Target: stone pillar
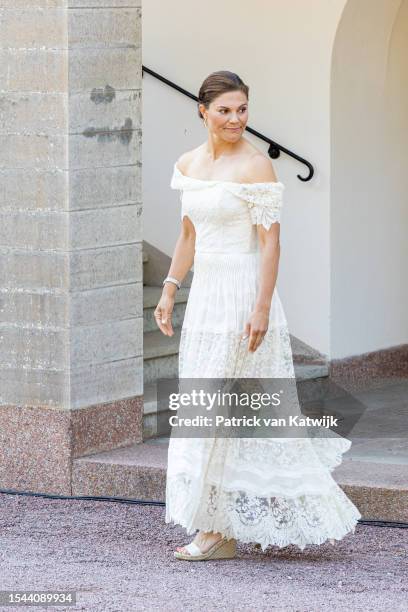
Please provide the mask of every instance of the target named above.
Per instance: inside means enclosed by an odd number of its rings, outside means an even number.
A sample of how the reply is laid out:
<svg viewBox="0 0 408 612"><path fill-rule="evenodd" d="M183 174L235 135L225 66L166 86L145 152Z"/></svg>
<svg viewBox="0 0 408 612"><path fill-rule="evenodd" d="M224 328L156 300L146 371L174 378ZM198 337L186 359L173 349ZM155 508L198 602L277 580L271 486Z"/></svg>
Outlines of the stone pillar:
<svg viewBox="0 0 408 612"><path fill-rule="evenodd" d="M141 0L18 0L1 0L0 22L0 488L70 494L72 458L137 442L142 440L143 339L141 197Z"/></svg>

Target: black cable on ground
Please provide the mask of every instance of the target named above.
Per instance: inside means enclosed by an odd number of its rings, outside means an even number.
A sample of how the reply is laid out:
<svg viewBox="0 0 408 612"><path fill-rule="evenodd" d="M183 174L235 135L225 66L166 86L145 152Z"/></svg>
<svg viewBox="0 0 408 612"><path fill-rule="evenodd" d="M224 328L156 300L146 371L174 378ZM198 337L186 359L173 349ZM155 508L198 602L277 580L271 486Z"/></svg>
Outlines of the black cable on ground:
<svg viewBox="0 0 408 612"><path fill-rule="evenodd" d="M404 522L390 521L370 519L359 519L358 524L368 525L372 526L385 527L404 528L408 528L408 523Z"/></svg>
<svg viewBox="0 0 408 612"><path fill-rule="evenodd" d="M52 499L81 500L104 501L109 501L121 503L125 503L142 505L161 506L165 507L165 502L150 500L143 500L110 496L75 496L52 494L32 492L25 492L13 490L0 489L0 493L16 495L21 495L47 498Z"/></svg>
<svg viewBox="0 0 408 612"><path fill-rule="evenodd" d="M165 502L152 500L146 500L108 496L107 497L99 496L73 496L31 492L26 492L4 489L0 489L0 494L4 494L21 495L54 499L79 500L104 501L139 505L143 505L165 507ZM389 521L378 519L359 519L358 524L381 527L400 528L408 528L408 523L406 522Z"/></svg>

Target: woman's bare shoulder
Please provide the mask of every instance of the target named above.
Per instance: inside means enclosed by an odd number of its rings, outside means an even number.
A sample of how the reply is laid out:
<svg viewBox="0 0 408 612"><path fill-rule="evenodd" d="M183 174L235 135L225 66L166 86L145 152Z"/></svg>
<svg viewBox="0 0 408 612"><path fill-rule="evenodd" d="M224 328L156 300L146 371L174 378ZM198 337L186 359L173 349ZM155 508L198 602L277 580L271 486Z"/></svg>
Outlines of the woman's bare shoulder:
<svg viewBox="0 0 408 612"><path fill-rule="evenodd" d="M242 152L240 168L241 172L240 171L241 176L240 181L249 183L254 182L272 182L277 181L276 174L270 157L252 143L245 139L243 139L245 143L245 147Z"/></svg>
<svg viewBox="0 0 408 612"><path fill-rule="evenodd" d="M251 156L248 160L246 169L249 181L247 182L276 182L278 181L271 159L261 152L259 152Z"/></svg>
<svg viewBox="0 0 408 612"><path fill-rule="evenodd" d="M186 174L188 173L189 165L193 162L203 145L199 145L199 146L180 155L176 163L178 167L182 173Z"/></svg>
<svg viewBox="0 0 408 612"><path fill-rule="evenodd" d="M253 145L247 141L248 145L241 158L240 169L241 178L239 179L243 182L272 182L277 181L276 174L270 157Z"/></svg>

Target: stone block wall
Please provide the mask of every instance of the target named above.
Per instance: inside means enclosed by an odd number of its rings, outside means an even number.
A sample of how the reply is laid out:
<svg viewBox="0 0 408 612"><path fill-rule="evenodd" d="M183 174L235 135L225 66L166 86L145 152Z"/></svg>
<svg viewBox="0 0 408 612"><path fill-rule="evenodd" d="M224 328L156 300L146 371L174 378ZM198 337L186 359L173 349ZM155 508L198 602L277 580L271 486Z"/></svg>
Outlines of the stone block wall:
<svg viewBox="0 0 408 612"><path fill-rule="evenodd" d="M73 457L140 441L143 403L143 340L141 179L141 6L137 0L1 0L0 9L0 451L0 489L70 492L70 465Z"/></svg>

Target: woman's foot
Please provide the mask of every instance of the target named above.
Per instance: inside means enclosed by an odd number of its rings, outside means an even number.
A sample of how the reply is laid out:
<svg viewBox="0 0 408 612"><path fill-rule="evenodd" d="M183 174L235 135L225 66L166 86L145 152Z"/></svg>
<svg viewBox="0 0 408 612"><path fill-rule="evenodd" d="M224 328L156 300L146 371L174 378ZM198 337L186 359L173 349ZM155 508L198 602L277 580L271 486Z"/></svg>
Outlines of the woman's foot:
<svg viewBox="0 0 408 612"><path fill-rule="evenodd" d="M205 532L199 531L196 535L193 541L200 549L202 553L206 552L217 542L223 537L221 533ZM176 547L176 551L185 554L190 554L184 545L179 547Z"/></svg>

